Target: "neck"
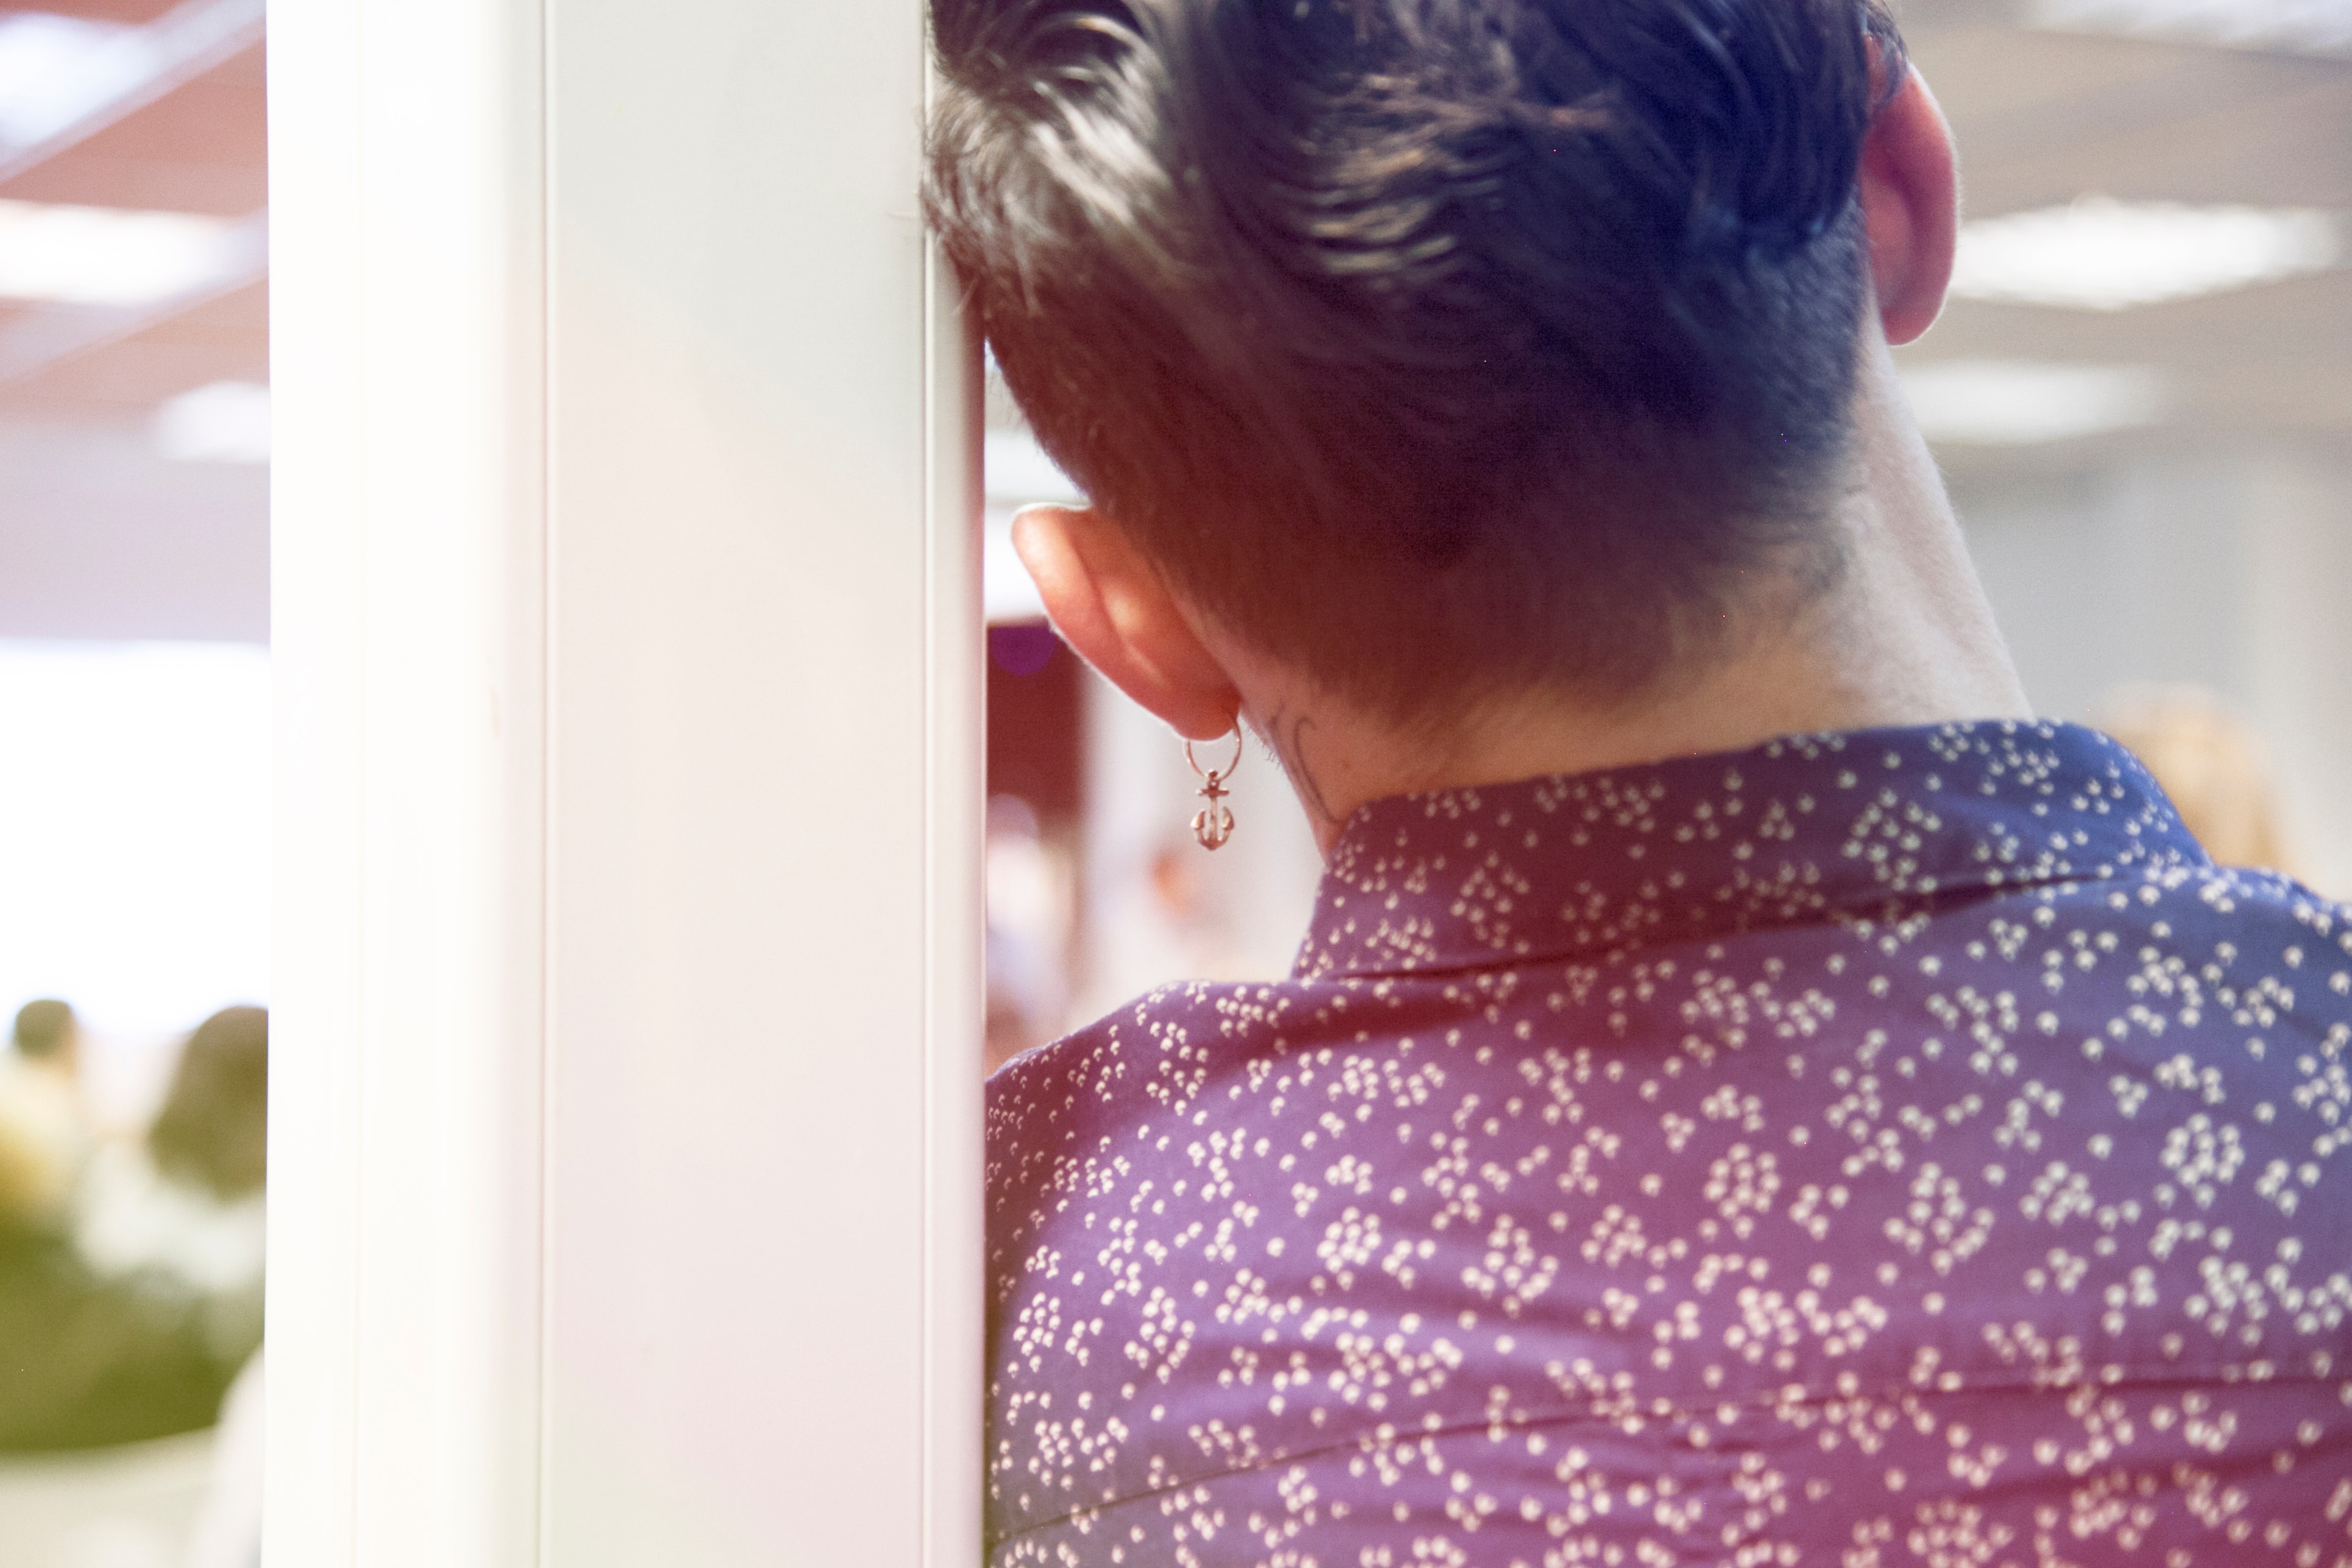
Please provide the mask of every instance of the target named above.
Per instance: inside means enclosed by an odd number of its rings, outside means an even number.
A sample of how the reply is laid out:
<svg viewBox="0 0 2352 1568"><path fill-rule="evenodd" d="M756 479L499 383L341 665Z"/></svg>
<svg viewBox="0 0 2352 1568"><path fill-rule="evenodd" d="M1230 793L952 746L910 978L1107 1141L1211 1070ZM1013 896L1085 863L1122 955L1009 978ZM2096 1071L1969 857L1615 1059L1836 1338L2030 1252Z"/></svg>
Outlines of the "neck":
<svg viewBox="0 0 2352 1568"><path fill-rule="evenodd" d="M1312 689L1290 671L1228 662L1242 677L1244 715L1277 754L1327 855L1356 807L1388 795L1601 770L1755 745L1783 733L2030 715L2029 707L1969 560L1936 468L1900 395L1890 354L1876 343L1864 363L1849 480L1829 520L1843 545L1844 569L1833 587L1801 595L1791 579L1765 580L1737 610L1734 646L1700 665L1671 670L1633 700L1601 704L1549 689L1485 703L1435 741L1412 739Z"/></svg>

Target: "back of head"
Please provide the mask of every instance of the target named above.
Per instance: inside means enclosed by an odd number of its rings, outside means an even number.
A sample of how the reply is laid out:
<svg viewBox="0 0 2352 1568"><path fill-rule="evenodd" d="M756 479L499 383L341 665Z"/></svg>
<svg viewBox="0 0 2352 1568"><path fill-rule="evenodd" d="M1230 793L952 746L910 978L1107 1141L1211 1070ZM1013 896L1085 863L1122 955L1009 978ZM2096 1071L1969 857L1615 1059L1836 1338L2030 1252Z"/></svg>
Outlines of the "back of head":
<svg viewBox="0 0 2352 1568"><path fill-rule="evenodd" d="M268 1057L268 1015L264 1008L236 1005L215 1014L199 1026L185 1046L165 1104L148 1133L148 1148L158 1169L170 1177L205 1188L224 1200L234 1200L261 1190L266 1175Z"/></svg>
<svg viewBox="0 0 2352 1568"><path fill-rule="evenodd" d="M27 1060L59 1061L69 1058L76 1030L76 1018L70 1005L59 1000L39 999L26 1003L18 1010L14 1022L14 1043L17 1053Z"/></svg>
<svg viewBox="0 0 2352 1568"><path fill-rule="evenodd" d="M1472 692L1539 684L1623 696L1704 643L1746 571L1792 549L1801 577L1827 578L1836 553L1818 519L1845 456L1868 258L1853 187L1877 81L1900 84L1901 46L1878 0L935 0L935 31L949 86L935 124L929 208L1006 375L1045 447L1190 597L1245 640L1391 717L1423 718Z"/></svg>

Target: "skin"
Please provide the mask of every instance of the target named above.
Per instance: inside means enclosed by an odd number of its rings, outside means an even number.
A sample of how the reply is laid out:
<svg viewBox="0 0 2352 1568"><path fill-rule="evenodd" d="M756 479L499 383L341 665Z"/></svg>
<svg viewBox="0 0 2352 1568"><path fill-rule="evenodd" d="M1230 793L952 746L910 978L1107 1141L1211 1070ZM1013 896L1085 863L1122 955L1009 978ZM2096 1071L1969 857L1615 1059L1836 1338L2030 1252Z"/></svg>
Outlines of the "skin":
<svg viewBox="0 0 2352 1568"><path fill-rule="evenodd" d="M1967 552L1941 479L1900 391L1890 348L1921 336L1939 313L1949 280L1958 227L1958 177L1948 126L1916 71L1876 121L1864 147L1858 185L1870 242L1872 298L1861 338L1853 459L1825 521L1842 542L1847 568L1831 590L1808 595L1790 573L1760 572L1735 603L1729 649L1670 670L1634 701L1598 704L1550 688L1479 702L1443 730L1404 732L1331 696L1307 669L1270 659L1175 592L1110 518L1090 508L1032 507L1016 519L1013 542L1062 637L1104 676L1187 738L1210 741L1245 722L1278 756L1327 855L1357 806L1391 795L1597 770L1751 746L1789 732L2031 716L2023 692Z"/></svg>

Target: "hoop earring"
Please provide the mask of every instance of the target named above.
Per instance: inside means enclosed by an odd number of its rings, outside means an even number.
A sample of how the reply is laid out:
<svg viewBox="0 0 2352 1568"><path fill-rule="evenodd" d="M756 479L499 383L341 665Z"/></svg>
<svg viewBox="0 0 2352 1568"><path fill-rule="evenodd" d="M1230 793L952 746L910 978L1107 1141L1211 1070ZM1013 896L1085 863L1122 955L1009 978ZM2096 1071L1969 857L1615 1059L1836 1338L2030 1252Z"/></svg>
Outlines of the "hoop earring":
<svg viewBox="0 0 2352 1568"><path fill-rule="evenodd" d="M1222 769L1203 771L1194 757L1191 740L1184 742L1184 753L1189 765L1204 782L1197 793L1207 804L1192 816L1191 826L1201 847L1213 851L1223 846L1231 837L1235 823L1232 812L1222 803L1229 792L1223 783L1233 775L1242 759L1244 742L1237 723L1234 731L1234 749L1233 759Z"/></svg>

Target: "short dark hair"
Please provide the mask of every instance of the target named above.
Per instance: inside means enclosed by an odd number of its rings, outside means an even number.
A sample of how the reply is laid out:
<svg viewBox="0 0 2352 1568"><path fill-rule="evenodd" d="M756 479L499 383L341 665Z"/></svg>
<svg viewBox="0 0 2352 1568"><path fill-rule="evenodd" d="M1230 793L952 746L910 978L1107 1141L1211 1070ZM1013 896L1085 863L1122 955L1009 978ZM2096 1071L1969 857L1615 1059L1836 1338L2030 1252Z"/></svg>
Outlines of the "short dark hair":
<svg viewBox="0 0 2352 1568"><path fill-rule="evenodd" d="M46 998L26 1002L17 1012L14 1021L13 1042L17 1052L27 1060L47 1060L56 1058L72 1040L76 1021L74 1011L67 1002Z"/></svg>
<svg viewBox="0 0 2352 1568"><path fill-rule="evenodd" d="M1421 717L1475 689L1555 684L1616 697L1639 689L1717 626L1739 574L1794 543L1814 581L1834 572L1835 548L1817 521L1847 447L1868 256L1854 192L1863 141L1884 90L1903 80L1903 47L1881 0L934 0L934 35L947 84L934 122L927 206L1013 390L1045 447L1177 584L1244 637L1392 717Z"/></svg>

